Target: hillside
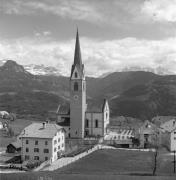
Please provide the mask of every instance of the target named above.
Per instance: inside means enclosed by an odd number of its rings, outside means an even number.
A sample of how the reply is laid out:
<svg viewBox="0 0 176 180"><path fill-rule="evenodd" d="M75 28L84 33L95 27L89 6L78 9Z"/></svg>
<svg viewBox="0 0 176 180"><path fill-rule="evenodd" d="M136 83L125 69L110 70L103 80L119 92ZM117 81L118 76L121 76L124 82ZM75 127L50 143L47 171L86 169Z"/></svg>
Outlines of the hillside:
<svg viewBox="0 0 176 180"><path fill-rule="evenodd" d="M176 76L166 76L162 77L162 76L155 79L155 80L148 83L135 86L123 92L119 97L115 98L110 102L113 116L122 115L133 117L136 117L142 119L150 119L155 116L158 115L165 116L172 115L176 115L176 110L175 112L176 106Z"/></svg>
<svg viewBox="0 0 176 180"><path fill-rule="evenodd" d="M66 89L67 89L68 85L64 86L63 82L67 81L65 77L61 77L60 80L53 76L36 76L31 74L24 69L23 66L17 64L16 62L9 60L0 68L0 110L6 110L10 112L14 112L21 116L30 115L39 118L46 118L49 111L56 111L57 107L59 103L64 103L67 101L66 96L68 97L68 93Z"/></svg>
<svg viewBox="0 0 176 180"><path fill-rule="evenodd" d="M176 76L161 76L148 72L139 71L135 72L115 72L104 77L100 78L93 78L87 77L87 98L93 101L93 104L97 104L104 98L108 98L110 104L111 114L113 116L126 116L144 119L149 119L157 115L176 115ZM0 69L0 109L16 112L17 114L24 115L30 114L47 117L49 111L54 111L57 109L57 105L61 103L67 103L69 100L69 78L62 76L54 76L34 75L28 72L20 65L13 61L7 61Z"/></svg>

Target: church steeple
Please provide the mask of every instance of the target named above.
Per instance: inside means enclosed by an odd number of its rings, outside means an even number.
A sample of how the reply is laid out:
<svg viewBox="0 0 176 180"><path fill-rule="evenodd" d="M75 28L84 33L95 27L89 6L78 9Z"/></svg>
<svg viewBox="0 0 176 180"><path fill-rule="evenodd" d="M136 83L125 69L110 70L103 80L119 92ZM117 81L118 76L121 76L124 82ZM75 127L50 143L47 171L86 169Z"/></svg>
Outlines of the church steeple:
<svg viewBox="0 0 176 180"><path fill-rule="evenodd" d="M86 81L84 73L84 66L82 63L81 53L79 40L79 36L78 29L77 30L76 38L75 49L74 60L71 71L70 82L70 137L73 138L84 138L85 128L85 121L86 103Z"/></svg>
<svg viewBox="0 0 176 180"><path fill-rule="evenodd" d="M80 68L82 66L82 62L81 53L80 47L79 36L78 29L77 27L76 41L75 48L74 61L74 65L78 65Z"/></svg>
<svg viewBox="0 0 176 180"><path fill-rule="evenodd" d="M72 66L71 73L70 79L71 78L72 78L73 73L75 70L75 68L78 74L79 74L79 78L84 78L84 65L82 63L81 52L79 38L78 27L77 29L76 38L75 49L74 58L74 62Z"/></svg>

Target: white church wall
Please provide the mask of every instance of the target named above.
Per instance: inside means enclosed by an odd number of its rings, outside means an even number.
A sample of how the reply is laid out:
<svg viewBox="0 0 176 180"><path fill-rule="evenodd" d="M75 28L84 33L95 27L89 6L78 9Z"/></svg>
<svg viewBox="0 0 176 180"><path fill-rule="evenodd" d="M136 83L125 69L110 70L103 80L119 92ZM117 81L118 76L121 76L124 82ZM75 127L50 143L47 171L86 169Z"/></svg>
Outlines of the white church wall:
<svg viewBox="0 0 176 180"><path fill-rule="evenodd" d="M89 126L85 128L89 131L89 135L97 136L98 135L102 136L103 134L102 129L103 131L103 113L99 112L95 113L97 112L90 113L92 112L86 112L86 121L87 119L89 123L88 124ZM98 121L98 127L96 127L96 121Z"/></svg>

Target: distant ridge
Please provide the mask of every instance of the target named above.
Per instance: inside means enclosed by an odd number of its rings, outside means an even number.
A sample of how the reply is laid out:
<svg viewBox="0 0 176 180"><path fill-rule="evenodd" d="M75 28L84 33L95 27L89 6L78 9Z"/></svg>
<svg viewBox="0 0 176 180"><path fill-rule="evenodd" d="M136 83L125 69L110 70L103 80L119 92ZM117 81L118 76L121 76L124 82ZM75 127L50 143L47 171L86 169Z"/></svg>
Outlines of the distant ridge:
<svg viewBox="0 0 176 180"><path fill-rule="evenodd" d="M44 64L26 64L28 65L23 65L24 69L34 75L46 75L61 76L62 74L58 68L57 67L42 65ZM176 75L176 73L173 72L163 67L159 66L154 68L146 67L135 66L131 66L129 67L125 67L120 69L120 68L115 71L114 72L129 72L134 71L132 72L138 71L151 72L158 75ZM106 72L99 76L98 78L103 78L107 76L113 72ZM0 60L0 66L2 66L7 60Z"/></svg>
<svg viewBox="0 0 176 180"><path fill-rule="evenodd" d="M176 116L176 75L158 75L150 72L138 71L131 71L127 72L117 72L111 73L101 78L86 77L87 81L87 99L92 101L92 104L99 104L99 101L103 98L107 98L109 101L112 116L125 116L143 119L150 119L155 116L159 115L164 116ZM69 100L69 78L64 76L44 75L34 75L25 70L23 66L18 64L14 61L8 60L4 65L0 67L0 109L15 112L21 115L25 115L48 116L49 111L56 111L57 107L59 103L67 103Z"/></svg>

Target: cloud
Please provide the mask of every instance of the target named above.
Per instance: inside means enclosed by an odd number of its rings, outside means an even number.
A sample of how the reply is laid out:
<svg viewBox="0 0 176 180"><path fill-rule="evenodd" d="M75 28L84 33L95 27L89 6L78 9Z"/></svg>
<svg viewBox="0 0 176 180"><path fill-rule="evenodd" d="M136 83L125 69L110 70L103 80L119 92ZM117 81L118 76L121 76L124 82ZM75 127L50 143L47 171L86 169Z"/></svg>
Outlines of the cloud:
<svg viewBox="0 0 176 180"><path fill-rule="evenodd" d="M166 22L176 22L176 0L146 0L142 6L141 11L142 13L151 19L155 20L153 21Z"/></svg>
<svg viewBox="0 0 176 180"><path fill-rule="evenodd" d="M78 20L85 20L91 22L95 22L103 20L102 16L97 10L93 4L89 2L78 0L45 0L41 1L33 0L30 1L26 0L16 0L10 1L12 0L9 0L5 1L0 9L2 11L7 14L14 14L21 15L26 14L24 15L36 14L41 13L41 12L53 14L59 16L63 18L68 18Z"/></svg>
<svg viewBox="0 0 176 180"><path fill-rule="evenodd" d="M82 58L85 65L86 70L86 74L90 76L98 76L105 73L110 72L121 70L127 67L134 67L167 69L171 72L176 74L176 37L159 40L151 40L131 38L126 38L118 40L105 41L105 40L102 41L94 39L89 39L83 36L80 40L81 44ZM24 38L16 40L0 40L0 59L12 59L16 60L19 64L43 64L57 67L63 75L69 75L71 66L73 62L74 54L74 47L75 39L71 39L66 41L54 41L53 39L43 36L40 38L36 37L32 38Z"/></svg>
<svg viewBox="0 0 176 180"><path fill-rule="evenodd" d="M46 36L50 36L51 34L51 32L49 31L45 31L40 33L38 32L36 32L35 35L37 37Z"/></svg>

